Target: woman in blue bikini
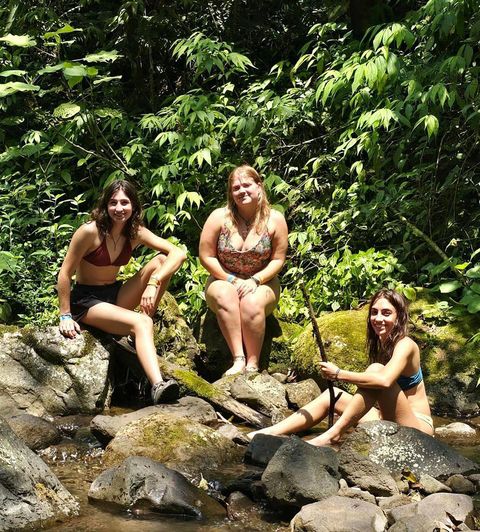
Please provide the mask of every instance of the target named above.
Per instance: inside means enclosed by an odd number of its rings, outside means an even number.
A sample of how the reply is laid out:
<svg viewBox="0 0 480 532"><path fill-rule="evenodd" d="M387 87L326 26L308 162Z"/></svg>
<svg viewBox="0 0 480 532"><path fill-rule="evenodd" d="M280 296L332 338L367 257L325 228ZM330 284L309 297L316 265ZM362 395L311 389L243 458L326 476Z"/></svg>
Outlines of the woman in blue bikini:
<svg viewBox="0 0 480 532"><path fill-rule="evenodd" d="M57 287L60 307L60 333L69 338L75 338L80 331L79 322L115 335L132 335L139 360L152 386L152 399L154 404L174 398L178 391L178 384L173 380L164 382L158 366L156 351L153 340L153 315L172 275L178 270L186 257L183 251L149 231L142 223L142 210L135 187L127 181L120 180L112 183L104 191L92 215L92 220L84 224L74 233L59 274ZM134 249L141 244L162 253L153 258L143 269L124 283L116 280L120 267L128 263ZM77 279L72 291L70 285L74 273ZM142 312L133 311L139 305Z"/></svg>
<svg viewBox="0 0 480 532"><path fill-rule="evenodd" d="M227 190L227 205L212 212L205 224L201 235L199 255L201 263L211 273L206 286L206 300L209 308L216 312L218 323L233 356L233 365L225 374L230 375L245 372L257 372L259 368L259 359L265 332L265 319L274 309L278 301L280 290L278 275L285 261L288 242L288 232L285 220L281 213L270 208L262 181L256 170L249 166L244 165L234 169L229 176Z"/></svg>
<svg viewBox="0 0 480 532"><path fill-rule="evenodd" d="M371 363L365 372L355 372L344 370L332 363L321 362L321 372L326 379L346 382L357 385L357 392L353 396L335 387L335 395L342 394L335 405L335 412L340 416L331 428L307 443L319 446L338 442L341 437L348 428L362 422L382 419L396 422L401 425L415 428L432 436L434 430L420 364L420 352L417 344L408 336L408 310L406 301L402 295L392 290L382 289L373 296L370 303L367 325L367 344ZM317 398L286 419L272 426L249 434L250 439L258 433L281 435L305 430L318 423L327 416L330 402L328 389Z"/></svg>

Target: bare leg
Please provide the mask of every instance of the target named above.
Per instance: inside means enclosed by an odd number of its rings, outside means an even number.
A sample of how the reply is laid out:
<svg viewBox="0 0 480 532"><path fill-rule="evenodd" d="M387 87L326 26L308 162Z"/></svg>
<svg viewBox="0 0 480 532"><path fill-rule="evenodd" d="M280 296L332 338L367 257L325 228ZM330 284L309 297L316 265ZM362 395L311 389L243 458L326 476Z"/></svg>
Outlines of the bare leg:
<svg viewBox="0 0 480 532"><path fill-rule="evenodd" d="M272 426L256 431L250 432L247 436L251 439L257 434L285 435L306 430L322 421L328 414L330 402L329 390L324 390L321 395L306 405L290 416ZM335 413L340 414L345 410L352 399L352 395L340 389L335 387L334 392L336 397L341 392L340 398L335 402Z"/></svg>
<svg viewBox="0 0 480 532"><path fill-rule="evenodd" d="M116 305L133 310L139 305L141 297L151 276L156 269L161 268L166 259L165 255L159 254L151 260L138 272L124 283L119 292ZM168 277L158 286L153 310L150 315L153 316L158 306L161 299L167 288L170 281L171 277Z"/></svg>
<svg viewBox="0 0 480 532"><path fill-rule="evenodd" d="M225 374L230 375L243 372L245 368L245 357L243 347L240 314L240 304L237 291L234 286L226 281L218 280L210 278L206 287L206 300L209 307L216 315L219 326L232 355L234 362L233 366Z"/></svg>
<svg viewBox="0 0 480 532"><path fill-rule="evenodd" d="M81 321L86 324L112 334L124 335L131 334L135 335L136 349L139 360L146 375L151 384L155 384L162 381L162 377L157 360L157 355L153 340L153 322L150 316L107 303L101 303L89 309Z"/></svg>
<svg viewBox="0 0 480 532"><path fill-rule="evenodd" d="M308 441L308 443L317 446L323 446L338 442L345 431L350 427L359 423L361 419L365 417L369 411L375 412L373 408L379 396L380 390L368 389L361 389L359 388L357 392L352 398L341 415L331 428L319 436ZM372 419L379 419L378 415Z"/></svg>
<svg viewBox="0 0 480 532"><path fill-rule="evenodd" d="M240 313L243 343L245 347L247 358L247 369L257 370L259 366L259 361L265 333L265 322L266 316L272 313L278 301L280 294L280 286L278 278L274 278L268 283L258 287L254 293L248 294L240 300Z"/></svg>

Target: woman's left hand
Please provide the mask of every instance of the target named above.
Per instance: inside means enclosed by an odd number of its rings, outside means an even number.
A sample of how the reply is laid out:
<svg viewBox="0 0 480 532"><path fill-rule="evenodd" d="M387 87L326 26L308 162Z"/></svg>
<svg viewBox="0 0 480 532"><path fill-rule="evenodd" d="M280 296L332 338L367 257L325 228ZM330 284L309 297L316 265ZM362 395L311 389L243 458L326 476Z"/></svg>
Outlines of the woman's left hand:
<svg viewBox="0 0 480 532"><path fill-rule="evenodd" d="M141 311L150 316L151 316L155 309L155 301L158 287L151 285L147 285L141 297L140 305Z"/></svg>
<svg viewBox="0 0 480 532"><path fill-rule="evenodd" d="M339 368L335 364L328 362L320 362L320 367L322 375L325 379L330 380L335 380L337 376L337 371Z"/></svg>
<svg viewBox="0 0 480 532"><path fill-rule="evenodd" d="M235 285L240 299L246 296L247 294L256 292L257 287L256 282L250 278L248 279L236 279Z"/></svg>

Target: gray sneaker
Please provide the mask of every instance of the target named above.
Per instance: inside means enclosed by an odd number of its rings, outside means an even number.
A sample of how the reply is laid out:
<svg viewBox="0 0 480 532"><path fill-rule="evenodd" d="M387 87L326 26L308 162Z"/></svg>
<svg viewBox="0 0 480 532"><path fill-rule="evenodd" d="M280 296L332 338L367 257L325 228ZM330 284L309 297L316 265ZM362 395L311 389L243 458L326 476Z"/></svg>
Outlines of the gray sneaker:
<svg viewBox="0 0 480 532"><path fill-rule="evenodd" d="M179 395L179 384L173 379L166 381L161 381L152 386L151 392L151 396L153 404L156 405L159 403L166 403L175 401Z"/></svg>

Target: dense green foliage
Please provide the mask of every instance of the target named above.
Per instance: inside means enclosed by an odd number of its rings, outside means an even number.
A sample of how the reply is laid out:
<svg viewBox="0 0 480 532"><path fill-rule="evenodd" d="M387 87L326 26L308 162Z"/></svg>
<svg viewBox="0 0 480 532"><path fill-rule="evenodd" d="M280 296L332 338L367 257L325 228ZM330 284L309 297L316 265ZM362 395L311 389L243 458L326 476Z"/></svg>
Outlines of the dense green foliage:
<svg viewBox="0 0 480 532"><path fill-rule="evenodd" d="M35 7L13 0L0 9L0 218L0 321L48 321L56 318L55 278L73 230L83 221L100 188L109 180L124 176L136 182L144 195L147 224L160 235L177 239L190 251L189 260L173 283L190 320L202 310L205 275L196 258L199 233L208 212L224 202L227 173L237 163L249 162L262 172L274 207L284 211L290 228L290 248L280 312L287 318L302 319L305 310L296 282L304 278L317 310L355 307L381 284L399 284L410 297L414 285L434 286L472 313L480 311L478 148L480 119L479 70L480 13L477 2L465 0L431 0L423 4L403 2L401 11L383 2L366 2L360 23L349 4L304 1L234 2L156 2L50 1Z"/></svg>

